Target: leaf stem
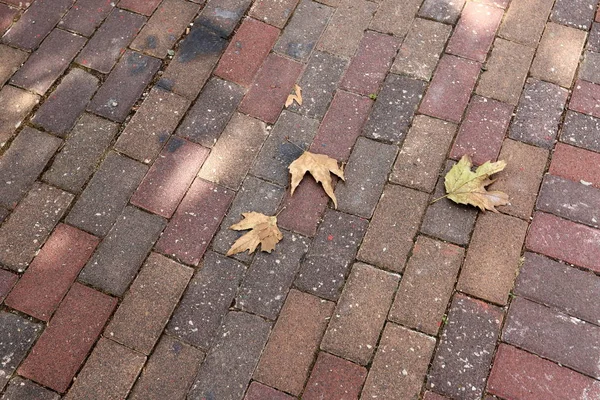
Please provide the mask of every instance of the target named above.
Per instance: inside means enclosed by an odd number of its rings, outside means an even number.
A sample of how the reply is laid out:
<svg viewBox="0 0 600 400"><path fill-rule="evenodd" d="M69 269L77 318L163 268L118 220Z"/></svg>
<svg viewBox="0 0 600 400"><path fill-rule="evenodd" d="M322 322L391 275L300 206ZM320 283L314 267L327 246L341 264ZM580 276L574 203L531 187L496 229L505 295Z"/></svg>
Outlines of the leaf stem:
<svg viewBox="0 0 600 400"><path fill-rule="evenodd" d="M290 143L299 149L304 152L308 151L306 150L293 142L289 139L290 138L286 136L286 141Z"/></svg>
<svg viewBox="0 0 600 400"><path fill-rule="evenodd" d="M432 204L440 200L449 196L449 194L447 194L443 196L437 198L430 202L432 203L429 204Z"/></svg>
<svg viewBox="0 0 600 400"><path fill-rule="evenodd" d="M282 211L283 212L286 208L285 206L281 208L275 215L275 217L278 217Z"/></svg>

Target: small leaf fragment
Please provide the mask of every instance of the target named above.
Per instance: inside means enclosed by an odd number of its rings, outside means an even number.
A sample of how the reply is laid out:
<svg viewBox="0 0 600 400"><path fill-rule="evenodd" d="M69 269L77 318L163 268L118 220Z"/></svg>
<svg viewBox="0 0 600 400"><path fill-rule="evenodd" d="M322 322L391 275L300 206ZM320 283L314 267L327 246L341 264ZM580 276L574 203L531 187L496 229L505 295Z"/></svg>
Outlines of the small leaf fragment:
<svg viewBox="0 0 600 400"><path fill-rule="evenodd" d="M238 231L252 229L236 240L226 255L228 256L243 252L248 250L251 255L260 244L261 246L261 251L270 253L274 250L276 245L283 237L283 235L277 226L277 216L267 216L261 213L255 212L249 212L247 213L242 213L243 219L239 222L230 226L230 229Z"/></svg>
<svg viewBox="0 0 600 400"><path fill-rule="evenodd" d="M287 108L292 105L295 100L299 104L297 105L302 105L302 90L300 86L296 84L294 86L294 94L290 94L287 98L286 102L285 103L285 108Z"/></svg>
<svg viewBox="0 0 600 400"><path fill-rule="evenodd" d="M338 161L324 154L317 154L305 151L302 155L290 164L288 168L291 175L291 196L307 172L313 176L317 183L321 183L326 193L332 200L337 210L337 200L333 190L331 172L343 180L344 180L343 169L338 166Z"/></svg>

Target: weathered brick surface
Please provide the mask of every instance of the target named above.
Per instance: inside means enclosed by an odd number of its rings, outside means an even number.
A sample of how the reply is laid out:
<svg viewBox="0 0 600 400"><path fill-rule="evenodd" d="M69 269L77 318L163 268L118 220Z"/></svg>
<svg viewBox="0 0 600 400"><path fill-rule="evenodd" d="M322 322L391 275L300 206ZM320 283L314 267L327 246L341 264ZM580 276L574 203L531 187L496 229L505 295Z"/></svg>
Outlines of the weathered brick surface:
<svg viewBox="0 0 600 400"><path fill-rule="evenodd" d="M419 12L419 16L424 17L446 23L454 24L458 20L466 0L460 0L454 1L450 0L425 0Z"/></svg>
<svg viewBox="0 0 600 400"><path fill-rule="evenodd" d="M584 59L578 74L578 77L583 80L592 82L597 84L600 83L600 54L593 52L585 51L584 55Z"/></svg>
<svg viewBox="0 0 600 400"><path fill-rule="evenodd" d="M302 398L306 400L310 400L343 398L354 399L358 398L367 374L367 370L363 367L324 352L320 352L304 392Z"/></svg>
<svg viewBox="0 0 600 400"><path fill-rule="evenodd" d="M3 362L0 366L0 371L2 375L0 379L0 388L4 388L11 376L28 352L43 328L42 324L32 322L15 314L4 311L0 311L0 352Z"/></svg>
<svg viewBox="0 0 600 400"><path fill-rule="evenodd" d="M411 257L404 272L389 315L390 320L432 335L437 335L447 303L450 299L456 279L464 254L464 250L457 246L445 243L422 236L419 236L412 251Z"/></svg>
<svg viewBox="0 0 600 400"><path fill-rule="evenodd" d="M99 246L97 251L84 268L79 277L81 281L92 285L117 296L121 297L137 274L147 254L165 226L165 222L161 217L143 212L129 205L122 212L105 238Z"/></svg>
<svg viewBox="0 0 600 400"><path fill-rule="evenodd" d="M453 122L460 122L464 111L469 101L470 95L475 85L481 66L479 63L449 55L444 55L440 61L438 67L419 109L422 113Z"/></svg>
<svg viewBox="0 0 600 400"><path fill-rule="evenodd" d="M0 91L0 103L7 106L0 108L0 148L4 146L8 140L12 137L17 128L21 125L24 118L35 106L39 101L39 97L24 90L19 89L9 85L5 85Z"/></svg>
<svg viewBox="0 0 600 400"><path fill-rule="evenodd" d="M600 117L600 103L597 99L600 92L600 85L580 80L577 80L574 86L571 98L569 104L569 108L578 112L596 117Z"/></svg>
<svg viewBox="0 0 600 400"><path fill-rule="evenodd" d="M551 21L576 28L585 30L589 30L593 20L594 20L594 9L597 5L597 0L577 0L573 1L557 0L553 8L550 18Z"/></svg>
<svg viewBox="0 0 600 400"><path fill-rule="evenodd" d="M88 113L84 113L73 129L61 150L55 157L49 169L44 173L43 178L46 182L73 193L79 193L88 179L94 171L102 156L112 141L117 132L118 125Z"/></svg>
<svg viewBox="0 0 600 400"><path fill-rule="evenodd" d="M528 249L595 271L600 271L600 230L594 229L590 227L578 224L555 216L541 212L536 212L531 225L526 245Z"/></svg>
<svg viewBox="0 0 600 400"><path fill-rule="evenodd" d="M31 379L60 393L64 393L79 368L83 363L87 355L116 305L116 299L76 283L72 287L59 307L48 325L28 356L18 369L19 375Z"/></svg>
<svg viewBox="0 0 600 400"><path fill-rule="evenodd" d="M592 25L588 35L588 39L586 45L586 49L595 52L600 52L600 24L595 21Z"/></svg>
<svg viewBox="0 0 600 400"><path fill-rule="evenodd" d="M124 130L120 135L115 147L116 150L144 163L152 162L156 158L183 116L190 104L188 100L173 93L167 92L159 88L153 88Z"/></svg>
<svg viewBox="0 0 600 400"><path fill-rule="evenodd" d="M19 11L18 9L10 7L5 4L0 4L0 35L3 35L6 31L12 24Z"/></svg>
<svg viewBox="0 0 600 400"><path fill-rule="evenodd" d="M133 106L159 68L161 64L160 60L128 50L123 55L120 61L111 72L88 106L88 110L111 120L118 122L123 122Z"/></svg>
<svg viewBox="0 0 600 400"><path fill-rule="evenodd" d="M582 184L591 185L600 189L600 154L575 147L560 143L555 146L555 148L550 166L549 173L558 176L578 182L584 181Z"/></svg>
<svg viewBox="0 0 600 400"><path fill-rule="evenodd" d="M295 398L291 396L255 381L253 381L250 385L243 400L262 400L266 399L273 400L292 400Z"/></svg>
<svg viewBox="0 0 600 400"><path fill-rule="evenodd" d="M147 20L143 16L118 9L114 9L77 57L75 61L81 65L98 71L105 74L110 72L113 67Z"/></svg>
<svg viewBox="0 0 600 400"><path fill-rule="evenodd" d="M358 259L382 268L397 272L401 272L404 268L405 261L413 245L413 239L417 232L421 217L425 210L427 204L428 196L421 192L395 185L389 185L384 188L383 194L372 219L367 233L359 251Z"/></svg>
<svg viewBox="0 0 600 400"><path fill-rule="evenodd" d="M85 399L96 396L103 398L125 398L133 385L147 358L109 339L101 338L78 375L73 385L64 398L68 400Z"/></svg>
<svg viewBox="0 0 600 400"><path fill-rule="evenodd" d="M164 399L183 400L193 382L204 355L201 351L167 335L163 335L144 368L129 397L133 400L160 400Z"/></svg>
<svg viewBox="0 0 600 400"><path fill-rule="evenodd" d="M100 237L105 236L111 228L147 171L149 167L111 151L106 157L67 216L66 222Z"/></svg>
<svg viewBox="0 0 600 400"><path fill-rule="evenodd" d="M397 144L402 143L405 137L419 103L421 100L425 91L426 84L424 82L406 77L393 74L389 74L386 79L380 92L364 129L363 134L372 139L388 141Z"/></svg>
<svg viewBox="0 0 600 400"><path fill-rule="evenodd" d="M334 308L334 303L322 300L312 295L292 290L289 295L261 357L253 377L257 380L278 389L298 396L302 391L315 356L318 350L319 343L326 328Z"/></svg>
<svg viewBox="0 0 600 400"><path fill-rule="evenodd" d="M390 180L395 183L406 185L423 191L430 192L434 189L438 175L443 166L446 156L458 127L454 124L426 116L420 115L415 118L394 165Z"/></svg>
<svg viewBox="0 0 600 400"><path fill-rule="evenodd" d="M405 74L420 79L428 81L431 77L451 31L451 27L447 25L425 19L418 18L414 20L411 28L403 42L391 70L394 73L398 73Z"/></svg>
<svg viewBox="0 0 600 400"><path fill-rule="evenodd" d="M147 16L153 15L152 14L161 2L163 0L121 0L118 4L120 8L124 8Z"/></svg>
<svg viewBox="0 0 600 400"><path fill-rule="evenodd" d="M363 365L367 365L371 360L393 298L399 279L398 275L383 271L362 263L357 263L353 267L321 343L321 349Z"/></svg>
<svg viewBox="0 0 600 400"><path fill-rule="evenodd" d="M151 253L144 266L139 273L106 330L108 337L144 354L150 354L192 275L193 270L168 259L156 253Z"/></svg>
<svg viewBox="0 0 600 400"><path fill-rule="evenodd" d="M336 211L328 210L325 215L310 249L301 266L295 281L295 284L298 288L326 299L336 300L339 296L352 262L364 235L368 224L366 220Z"/></svg>
<svg viewBox="0 0 600 400"><path fill-rule="evenodd" d="M96 29L109 14L113 9L116 3L103 0L77 0L75 3L59 23L59 27L89 37L93 35Z"/></svg>
<svg viewBox="0 0 600 400"><path fill-rule="evenodd" d="M498 33L503 38L535 48L538 44L554 2L553 0L522 0L520 1L511 1L503 22Z"/></svg>
<svg viewBox="0 0 600 400"><path fill-rule="evenodd" d="M29 263L66 211L73 199L73 195L44 184L35 183L26 196L15 209L8 220L3 223L0 230L0 264L16 271L24 271Z"/></svg>
<svg viewBox="0 0 600 400"><path fill-rule="evenodd" d="M499 38L496 39L489 59L486 65L486 69L482 74L476 89L476 93L482 96L499 100L513 105L517 105L534 53L535 49L516 43Z"/></svg>
<svg viewBox="0 0 600 400"><path fill-rule="evenodd" d="M438 392L453 398L470 399L477 399L481 398L492 359L496 341L499 335L503 317L502 309L457 293L453 299L448 316L448 321L444 328L439 345L436 350L428 377L427 387Z"/></svg>
<svg viewBox="0 0 600 400"><path fill-rule="evenodd" d="M416 14L422 2L421 0L410 0L406 1L400 0L384 0L379 2L379 6L370 24L370 29L399 37L404 37L410 29Z"/></svg>
<svg viewBox="0 0 600 400"><path fill-rule="evenodd" d="M51 135L26 127L18 135L0 159L0 205L12 210L17 204L26 194L29 189L33 186L34 182L60 145L61 140Z"/></svg>
<svg viewBox="0 0 600 400"><path fill-rule="evenodd" d="M268 24L272 25L279 28L283 28L300 0L256 0L249 11L249 15Z"/></svg>
<svg viewBox="0 0 600 400"><path fill-rule="evenodd" d="M519 297L512 301L504 328L502 338L506 342L596 378L600 377L600 367L597 362L600 349L600 327L564 314L555 310Z"/></svg>
<svg viewBox="0 0 600 400"><path fill-rule="evenodd" d="M209 251L204 259L202 266L192 279L167 328L168 332L178 337L184 341L206 350L210 348L217 335L217 331L221 325L222 320L235 296L237 288L245 271L245 267L236 261Z"/></svg>
<svg viewBox="0 0 600 400"><path fill-rule="evenodd" d="M363 37L356 54L352 59L348 68L340 85L340 88L366 96L376 93L384 80L399 46L399 41L395 38L391 36L371 31L366 31Z"/></svg>
<svg viewBox="0 0 600 400"><path fill-rule="evenodd" d="M502 9L472 2L468 2L465 6L462 12L460 20L448 44L446 51L450 53L480 62L484 62L491 47L496 31L499 26L504 13Z"/></svg>
<svg viewBox="0 0 600 400"><path fill-rule="evenodd" d="M0 304L9 293L17 281L18 281L19 277L18 275L3 269L0 269Z"/></svg>
<svg viewBox="0 0 600 400"><path fill-rule="evenodd" d="M438 394L434 392L428 391L426 391L423 397L423 400L448 400L448 398L444 396ZM496 400L494 399L489 399L487 395L484 399L485 400Z"/></svg>
<svg viewBox="0 0 600 400"><path fill-rule="evenodd" d="M1 399L4 400L18 399L29 400L59 400L60 396L56 393L42 387L31 381L22 378L16 375L9 383L5 392Z"/></svg>
<svg viewBox="0 0 600 400"><path fill-rule="evenodd" d="M5 301L8 306L47 322L95 249L99 241L96 237L64 224L60 224L54 231Z"/></svg>
<svg viewBox="0 0 600 400"><path fill-rule="evenodd" d="M311 237L315 235L317 230L317 226L324 212L329 201L329 198L320 184L310 178L303 180L295 191L292 197L287 190L281 207L282 211L278 218L278 225L283 228Z"/></svg>
<svg viewBox="0 0 600 400"><path fill-rule="evenodd" d="M436 342L434 338L410 330L394 324L388 323L385 328L366 381L362 394L363 398L392 399L406 399L418 397L422 387Z"/></svg>
<svg viewBox="0 0 600 400"><path fill-rule="evenodd" d="M41 127L61 137L65 137L71 129L80 115L84 110L98 86L98 79L92 75L74 67L63 79L57 89L53 92L49 96L38 110L32 119L32 123Z"/></svg>
<svg viewBox="0 0 600 400"><path fill-rule="evenodd" d="M199 16L193 24L200 24L219 34L222 38L227 38L238 24L240 20L253 1L251 0L208 0Z"/></svg>
<svg viewBox="0 0 600 400"><path fill-rule="evenodd" d="M265 124L259 120L239 113L235 113L216 143L201 169L198 176L209 181L237 190L246 175L268 135Z"/></svg>
<svg viewBox="0 0 600 400"><path fill-rule="evenodd" d="M5 45L0 45L0 57L3 61L0 65L0 85L4 85L4 84L21 66L28 58L28 53Z"/></svg>
<svg viewBox="0 0 600 400"><path fill-rule="evenodd" d="M218 340L209 352L200 368L197 378L188 396L189 400L200 400L212 396L219 399L242 399L258 361L271 329L271 324L257 316L239 312L230 312L226 317L223 324L218 333Z"/></svg>

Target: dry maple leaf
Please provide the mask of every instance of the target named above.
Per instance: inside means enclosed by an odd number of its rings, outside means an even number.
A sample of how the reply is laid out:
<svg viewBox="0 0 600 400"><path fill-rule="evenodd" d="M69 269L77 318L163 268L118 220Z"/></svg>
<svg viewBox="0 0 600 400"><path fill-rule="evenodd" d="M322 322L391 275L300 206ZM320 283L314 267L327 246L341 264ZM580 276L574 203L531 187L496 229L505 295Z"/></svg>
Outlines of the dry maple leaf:
<svg viewBox="0 0 600 400"><path fill-rule="evenodd" d="M307 171L310 172L318 184L321 183L326 193L333 201L337 210L337 200L333 190L331 173L336 175L344 181L343 170L338 165L338 161L326 155L313 153L305 151L302 155L291 163L288 168L291 174L291 196Z"/></svg>
<svg viewBox="0 0 600 400"><path fill-rule="evenodd" d="M277 216L269 216L256 212L250 212L248 213L242 213L243 220L229 227L236 231L251 229L251 230L236 240L226 255L228 256L246 251L247 249L251 255L260 243L261 251L270 253L274 249L276 245L283 237L283 235L277 226Z"/></svg>
<svg viewBox="0 0 600 400"><path fill-rule="evenodd" d="M297 105L302 105L302 90L300 86L296 84L294 86L294 94L290 94L287 98L286 102L285 103L285 108L287 108L291 105L293 104L294 100L299 104Z"/></svg>
<svg viewBox="0 0 600 400"><path fill-rule="evenodd" d="M472 165L471 158L465 154L458 163L454 165L445 177L445 186L448 198L456 203L465 204L469 204L478 207L483 211L490 210L494 212L498 212L494 207L508 204L508 196L504 193L500 191L488 191L484 188L495 181L489 177L493 174L503 170L507 163L503 161L493 162L488 161L478 167L474 173L471 169Z"/></svg>

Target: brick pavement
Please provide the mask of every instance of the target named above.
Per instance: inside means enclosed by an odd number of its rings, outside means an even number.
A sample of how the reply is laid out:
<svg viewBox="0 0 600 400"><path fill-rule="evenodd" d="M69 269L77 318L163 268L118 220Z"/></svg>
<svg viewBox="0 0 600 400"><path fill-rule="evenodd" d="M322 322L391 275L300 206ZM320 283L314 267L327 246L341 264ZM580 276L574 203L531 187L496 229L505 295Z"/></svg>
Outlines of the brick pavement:
<svg viewBox="0 0 600 400"><path fill-rule="evenodd" d="M412 400L600 400L600 11L595 0L0 0L0 400L92 399L329 400L369 399ZM433 198L443 195L443 175L466 153L476 164L501 159L509 163L492 187L507 192L512 202L495 214ZM223 256L239 234L228 229L246 211L277 213L284 238L272 254ZM287 166L301 154L295 144L346 163L346 182L335 181L338 211L311 177L304 180L290 198ZM284 109L284 101L296 82L303 88L304 103Z"/></svg>

